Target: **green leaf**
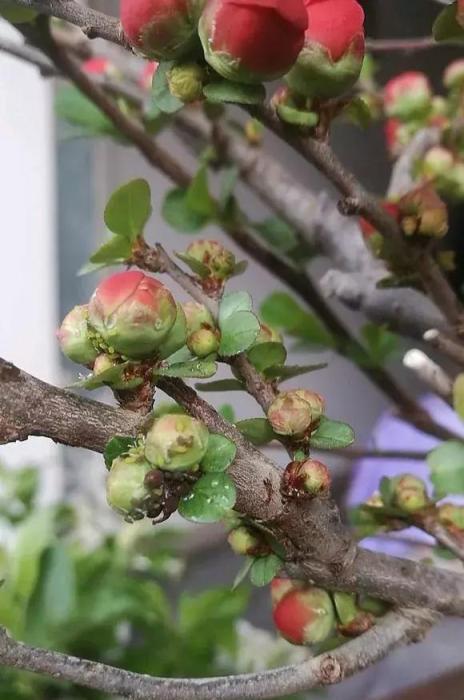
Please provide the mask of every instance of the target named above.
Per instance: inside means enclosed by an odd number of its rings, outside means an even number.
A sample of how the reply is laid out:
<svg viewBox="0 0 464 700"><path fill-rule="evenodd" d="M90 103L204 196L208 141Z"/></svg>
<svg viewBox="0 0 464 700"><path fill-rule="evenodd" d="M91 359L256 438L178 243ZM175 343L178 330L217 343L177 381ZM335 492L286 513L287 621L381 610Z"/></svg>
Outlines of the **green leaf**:
<svg viewBox="0 0 464 700"><path fill-rule="evenodd" d="M226 379L222 380L219 380L206 383L198 383L194 386L198 391L207 392L218 392L239 391L243 391L246 389L243 385L239 380L233 379Z"/></svg>
<svg viewBox="0 0 464 700"><path fill-rule="evenodd" d="M221 338L219 350L219 354L224 357L230 357L238 354L248 349L255 342L260 330L260 324L257 318L252 312L246 311L239 311L229 316L219 324L221 332Z"/></svg>
<svg viewBox="0 0 464 700"><path fill-rule="evenodd" d="M385 365L387 361L393 358L398 350L399 344L399 340L398 336L390 332L385 325L379 325L371 323L367 323L362 328L361 333L364 343L362 350L356 344L352 347L348 347L348 354L358 365L366 367L381 367Z"/></svg>
<svg viewBox="0 0 464 700"><path fill-rule="evenodd" d="M104 213L104 221L109 230L116 234L125 238L132 243L143 233L144 227L150 217L152 212L150 187L147 181L143 179L134 179L114 191L107 204Z"/></svg>
<svg viewBox="0 0 464 700"><path fill-rule="evenodd" d="M262 238L273 248L285 253L292 251L298 244L297 236L294 229L283 220L278 217L271 217L262 222L253 224L253 229L259 233Z"/></svg>
<svg viewBox="0 0 464 700"><path fill-rule="evenodd" d="M37 581L40 569L40 560L43 552L54 539L54 528L55 510L50 508L33 512L29 517L22 522L17 531L14 552L9 571L8 586L14 593L17 598L26 602L32 593Z"/></svg>
<svg viewBox="0 0 464 700"><path fill-rule="evenodd" d="M202 166L197 172L187 190L186 201L187 206L194 212L199 215L204 217L209 220L214 218L216 214L216 205L209 192L207 172L207 166Z"/></svg>
<svg viewBox="0 0 464 700"><path fill-rule="evenodd" d="M263 587L269 584L282 568L283 562L276 554L271 554L267 556L255 559L250 571L250 579L253 584L258 587Z"/></svg>
<svg viewBox="0 0 464 700"><path fill-rule="evenodd" d="M241 291L239 292L234 292L225 294L220 302L219 311L219 323L221 323L233 314L242 311L252 311L252 301L250 296L247 292Z"/></svg>
<svg viewBox="0 0 464 700"><path fill-rule="evenodd" d="M240 170L237 165L233 165L222 170L221 186L218 203L220 211L223 212L227 207L233 195L234 190L239 178Z"/></svg>
<svg viewBox="0 0 464 700"><path fill-rule="evenodd" d="M217 370L217 365L214 361L205 359L205 360L196 359L191 361L175 363L165 367L154 368L153 373L154 376L163 376L177 378L208 378L214 376Z"/></svg>
<svg viewBox="0 0 464 700"><path fill-rule="evenodd" d="M449 494L460 494L464 493L464 444L456 440L451 440L441 444L441 445L428 454L427 460L431 475L431 480L435 489L435 494L437 498L442 498Z"/></svg>
<svg viewBox="0 0 464 700"><path fill-rule="evenodd" d="M272 440L277 439L277 435L274 432L269 422L266 418L254 418L252 419L247 419L239 421L236 424L237 429L253 444L257 446L262 446L271 442Z"/></svg>
<svg viewBox="0 0 464 700"><path fill-rule="evenodd" d="M200 467L203 472L223 472L231 465L235 458L236 454L236 446L230 439L218 434L210 434L209 437L207 451L200 464Z"/></svg>
<svg viewBox="0 0 464 700"><path fill-rule="evenodd" d="M361 96L352 99L344 109L343 114L348 120L357 126L364 129L368 128L373 121L373 115L371 109L365 99Z"/></svg>
<svg viewBox="0 0 464 700"><path fill-rule="evenodd" d="M278 378L282 381L309 373L318 370L324 369L329 365L326 363L318 363L320 364L307 365L297 366L299 365L291 366L282 366L270 367L263 372L267 378Z"/></svg>
<svg viewBox="0 0 464 700"><path fill-rule="evenodd" d="M287 355L286 349L282 343L276 342L265 342L250 348L247 354L250 361L258 372L263 372L271 367L282 366L285 362Z"/></svg>
<svg viewBox="0 0 464 700"><path fill-rule="evenodd" d="M354 442L355 438L353 429L347 424L343 422L331 420L323 416L317 429L311 436L310 444L313 449L341 449L349 446Z"/></svg>
<svg viewBox="0 0 464 700"><path fill-rule="evenodd" d="M283 292L275 292L268 297L263 303L261 307L261 314L265 322L272 326L281 328L289 335L293 337L299 338L306 342L320 346L333 348L337 345L335 339L331 334L317 318L317 317L303 310L291 296Z"/></svg>
<svg viewBox="0 0 464 700"><path fill-rule="evenodd" d="M440 42L447 41L460 42L464 41L464 28L457 22L457 2L454 3L445 8L438 16L433 26L433 35L436 41Z"/></svg>
<svg viewBox="0 0 464 700"><path fill-rule="evenodd" d="M103 455L106 467L110 469L113 462L119 456L127 454L131 448L132 448L137 444L137 440L135 438L127 436L114 436L106 445Z"/></svg>
<svg viewBox="0 0 464 700"><path fill-rule="evenodd" d="M188 206L187 199L187 190L179 188L169 191L164 200L162 207L162 215L165 221L177 231L184 233L192 233L200 230L209 222L209 218L202 215L194 211Z"/></svg>
<svg viewBox="0 0 464 700"><path fill-rule="evenodd" d="M114 366L97 375L89 374L87 377L72 384L71 387L76 388L84 388L88 390L94 390L102 387L106 385L113 386L121 384L124 380L124 376L131 363L129 362L125 362ZM124 389L131 389L137 387L143 382L142 378L133 378L124 383Z"/></svg>
<svg viewBox="0 0 464 700"><path fill-rule="evenodd" d="M87 135L92 136L108 135L115 136L120 138L120 134L115 128L110 120L88 99L78 90L73 87L61 87L57 92L55 98L55 109L57 116L71 124L79 127L84 130Z"/></svg>
<svg viewBox="0 0 464 700"><path fill-rule="evenodd" d="M32 22L38 15L37 11L26 7L17 6L13 3L8 2L5 0L0 0L0 16L13 24L20 24Z"/></svg>
<svg viewBox="0 0 464 700"><path fill-rule="evenodd" d="M191 492L181 500L179 507L179 512L185 519L199 523L209 523L216 522L222 519L228 511L234 507L236 499L236 491L235 486L231 478L225 473L204 474L194 485Z"/></svg>
<svg viewBox="0 0 464 700"><path fill-rule="evenodd" d="M119 235L113 236L106 242L94 253L90 256L90 263L99 267L123 262L130 258L132 253L132 245L129 240Z"/></svg>
<svg viewBox="0 0 464 700"><path fill-rule="evenodd" d="M196 275L203 279L209 276L209 271L208 267L196 259L186 254L175 252L176 257L183 261Z"/></svg>
<svg viewBox="0 0 464 700"><path fill-rule="evenodd" d="M238 572L234 579L232 587L232 591L236 590L246 579L255 561L254 557L248 557L243 565Z"/></svg>
<svg viewBox="0 0 464 700"><path fill-rule="evenodd" d="M152 106L167 114L174 114L184 107L184 103L171 94L168 83L167 78L168 73L174 65L175 61L164 61L159 63L153 79L151 97Z"/></svg>
<svg viewBox="0 0 464 700"><path fill-rule="evenodd" d="M453 389L453 404L456 411L460 418L464 421L464 373L460 373L456 378L454 382Z"/></svg>
<svg viewBox="0 0 464 700"><path fill-rule="evenodd" d="M282 104L277 106L277 113L281 120L288 124L301 127L312 128L318 124L319 118L317 113L310 111L300 110L284 104Z"/></svg>
<svg viewBox="0 0 464 700"><path fill-rule="evenodd" d="M248 262L247 260L244 260L237 262L234 267L233 271L230 277L234 277L238 276L242 274L247 270L248 266Z"/></svg>
<svg viewBox="0 0 464 700"><path fill-rule="evenodd" d="M211 102L228 102L240 104L261 104L264 100L266 95L264 85L249 85L241 83L237 83L226 80L222 80L208 84L204 87L203 92L206 98Z"/></svg>
<svg viewBox="0 0 464 700"><path fill-rule="evenodd" d="M233 406L230 404L223 404L217 409L220 414L224 419L225 420L230 423L234 423L235 421L235 412Z"/></svg>

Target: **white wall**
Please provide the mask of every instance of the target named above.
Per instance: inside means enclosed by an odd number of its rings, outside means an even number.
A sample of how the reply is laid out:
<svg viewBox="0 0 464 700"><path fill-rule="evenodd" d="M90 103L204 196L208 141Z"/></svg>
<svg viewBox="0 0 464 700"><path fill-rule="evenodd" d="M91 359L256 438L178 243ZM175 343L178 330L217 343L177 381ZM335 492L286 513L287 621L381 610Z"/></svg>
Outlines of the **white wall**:
<svg viewBox="0 0 464 700"><path fill-rule="evenodd" d="M54 382L59 381L57 344L55 338L56 316L55 225L54 162L54 128L52 94L52 86L42 79L37 70L14 58L0 54L0 252L2 263L0 275L0 355L40 378ZM29 461L47 465L47 482L57 488L57 479L52 477L52 472L57 472L58 448L48 440L35 438L26 442L0 447L0 459L8 464ZM17 35L10 26L0 21L0 34L13 38Z"/></svg>

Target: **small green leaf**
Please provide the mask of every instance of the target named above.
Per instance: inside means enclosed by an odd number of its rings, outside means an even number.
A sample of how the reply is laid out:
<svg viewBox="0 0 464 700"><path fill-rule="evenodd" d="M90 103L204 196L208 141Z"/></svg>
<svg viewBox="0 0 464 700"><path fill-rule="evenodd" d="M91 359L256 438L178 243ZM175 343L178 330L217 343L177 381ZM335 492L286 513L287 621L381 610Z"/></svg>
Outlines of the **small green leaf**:
<svg viewBox="0 0 464 700"><path fill-rule="evenodd" d="M13 24L19 24L28 23L34 21L38 15L37 11L26 7L15 6L14 3L7 2L6 0L1 0L0 5L0 16Z"/></svg>
<svg viewBox="0 0 464 700"><path fill-rule="evenodd" d="M184 103L171 94L167 78L168 73L174 65L174 61L164 61L159 63L153 79L151 97L152 105L165 114L174 114L184 107Z"/></svg>
<svg viewBox="0 0 464 700"><path fill-rule="evenodd" d="M247 270L248 266L248 262L247 260L243 260L236 263L232 273L229 277L234 277L238 276L242 274Z"/></svg>
<svg viewBox="0 0 464 700"><path fill-rule="evenodd" d="M219 197L219 207L222 213L226 209L231 199L240 174L240 169L236 164L222 170L221 187Z"/></svg>
<svg viewBox="0 0 464 700"><path fill-rule="evenodd" d="M192 210L187 203L187 190L179 188L169 191L164 200L162 207L162 215L165 221L177 231L184 233L192 233L200 230L210 222L208 218Z"/></svg>
<svg viewBox="0 0 464 700"><path fill-rule="evenodd" d="M210 434L209 437L207 451L200 464L201 470L205 472L223 472L231 465L235 458L236 454L236 446L230 439L218 434Z"/></svg>
<svg viewBox="0 0 464 700"><path fill-rule="evenodd" d="M223 418L228 422L233 424L235 421L235 412L233 406L230 404L222 404L218 409L218 411Z"/></svg>
<svg viewBox="0 0 464 700"><path fill-rule="evenodd" d="M254 418L252 419L247 419L239 421L236 424L237 429L253 444L257 446L262 446L267 444L278 437L274 432L269 422L266 418Z"/></svg>
<svg viewBox="0 0 464 700"><path fill-rule="evenodd" d="M253 224L253 229L260 234L270 246L282 252L287 253L297 247L298 243L297 236L293 228L288 225L285 221L277 217L271 217L262 222Z"/></svg>
<svg viewBox="0 0 464 700"><path fill-rule="evenodd" d="M97 375L90 374L83 379L70 385L74 388L84 388L88 390L94 390L106 385L117 385L124 381L124 376L131 363L129 362L126 362L112 367ZM124 383L124 389L131 389L138 386L143 382L142 378L133 378Z"/></svg>
<svg viewBox="0 0 464 700"><path fill-rule="evenodd" d="M449 494L464 494L464 444L456 440L451 440L441 444L441 445L428 454L427 460L431 473L431 480L435 489L435 494L437 498L442 498Z"/></svg>
<svg viewBox="0 0 464 700"><path fill-rule="evenodd" d="M221 332L221 338L219 350L219 354L224 357L230 357L238 354L248 349L255 342L260 330L260 324L257 318L252 312L246 311L239 311L229 316L219 324Z"/></svg>
<svg viewBox="0 0 464 700"><path fill-rule="evenodd" d="M209 192L207 172L207 166L202 166L196 174L188 188L186 198L186 204L192 211L199 215L204 217L209 220L214 218L216 214L216 205Z"/></svg>
<svg viewBox="0 0 464 700"><path fill-rule="evenodd" d="M134 179L114 191L109 200L106 206L104 214L104 221L109 230L116 234L125 238L130 242L134 242L143 232L145 226L152 213L150 187L147 181L143 179Z"/></svg>
<svg viewBox="0 0 464 700"><path fill-rule="evenodd" d="M208 84L204 87L203 92L206 98L211 102L227 102L241 104L260 104L264 101L266 93L263 85L249 85L241 83L237 83L226 80L222 80Z"/></svg>
<svg viewBox="0 0 464 700"><path fill-rule="evenodd" d="M225 294L220 302L219 311L219 323L221 323L233 314L240 311L252 311L252 301L250 296L247 292L241 291L239 292L234 292Z"/></svg>
<svg viewBox="0 0 464 700"><path fill-rule="evenodd" d="M55 510L50 508L35 511L22 522L17 531L16 536L14 552L9 568L9 573L7 584L19 599L23 602L27 602L36 584L40 569L40 559L44 550L50 545L54 538L54 528Z"/></svg>
<svg viewBox="0 0 464 700"><path fill-rule="evenodd" d="M103 455L106 467L110 469L113 462L119 456L127 454L131 448L132 448L137 444L137 440L135 438L127 436L116 436L109 440L105 448Z"/></svg>
<svg viewBox="0 0 464 700"><path fill-rule="evenodd" d="M348 355L359 365L365 367L381 367L394 357L398 350L399 344L399 337L389 331L385 325L379 325L372 323L367 323L362 328L361 333L364 343L362 350L356 344L352 347L348 347Z"/></svg>
<svg viewBox="0 0 464 700"><path fill-rule="evenodd" d="M183 261L196 275L203 279L209 276L209 271L208 267L196 259L186 254L175 252L176 257Z"/></svg>
<svg viewBox="0 0 464 700"><path fill-rule="evenodd" d="M282 343L276 342L266 342L253 346L247 353L249 359L257 371L261 372L265 372L269 367L282 366L285 362L287 355L286 349Z"/></svg>
<svg viewBox="0 0 464 700"><path fill-rule="evenodd" d="M355 439L354 431L349 425L343 422L331 420L323 416L317 429L311 436L310 444L313 449L339 449L347 447L353 443Z"/></svg>
<svg viewBox="0 0 464 700"><path fill-rule="evenodd" d="M119 235L113 236L106 242L94 253L90 256L90 263L94 265L103 266L120 263L130 258L132 251L132 245L129 240Z"/></svg>
<svg viewBox="0 0 464 700"><path fill-rule="evenodd" d="M460 418L464 421L464 373L460 373L456 378L454 382L453 389L453 404L456 411Z"/></svg>
<svg viewBox="0 0 464 700"><path fill-rule="evenodd" d="M395 493L395 483L393 479L386 477L382 477L379 484L379 492L383 502L384 506L388 507L392 506Z"/></svg>
<svg viewBox="0 0 464 700"><path fill-rule="evenodd" d="M214 376L217 370L217 363L211 360L201 360L197 359L191 361L174 363L166 367L155 368L153 371L154 376L161 376L176 378L208 378Z"/></svg>
<svg viewBox="0 0 464 700"><path fill-rule="evenodd" d="M329 365L326 363L320 363L318 364L297 366L283 366L269 367L264 373L267 378L278 378L282 381L309 373L318 370L324 369Z"/></svg>
<svg viewBox="0 0 464 700"><path fill-rule="evenodd" d="M433 26L433 36L437 42L451 41L464 42L464 28L457 22L457 2L454 2L443 10L438 16Z"/></svg>
<svg viewBox="0 0 464 700"><path fill-rule="evenodd" d="M261 313L265 322L274 327L282 328L288 335L298 338L306 342L320 346L333 348L337 345L335 339L331 334L315 316L303 310L291 296L283 292L275 292L268 297L263 303L261 307Z"/></svg>
<svg viewBox="0 0 464 700"><path fill-rule="evenodd" d="M235 486L231 478L225 473L204 474L194 485L191 492L181 500L179 507L179 512L185 519L199 523L209 523L216 522L222 519L228 511L234 507L236 499L236 491Z"/></svg>
<svg viewBox="0 0 464 700"><path fill-rule="evenodd" d="M288 124L306 128L312 128L318 124L319 118L317 113L310 111L300 110L284 104L282 104L277 106L277 113L281 120Z"/></svg>
<svg viewBox="0 0 464 700"><path fill-rule="evenodd" d="M366 101L361 95L352 99L344 109L343 114L348 120L357 126L364 129L368 128L373 121L373 115L370 107Z"/></svg>
<svg viewBox="0 0 464 700"><path fill-rule="evenodd" d="M233 591L239 587L241 583L243 583L247 577L255 561L254 557L248 557L243 565L238 572L234 579L232 589Z"/></svg>
<svg viewBox="0 0 464 700"><path fill-rule="evenodd" d="M217 392L240 391L244 391L245 389L244 385L238 380L234 379L226 379L222 380L219 380L206 383L198 383L194 386L198 391L207 392Z"/></svg>
<svg viewBox="0 0 464 700"><path fill-rule="evenodd" d="M253 584L258 587L263 587L269 584L282 568L283 562L276 554L271 554L267 556L255 559L250 571L250 579Z"/></svg>
<svg viewBox="0 0 464 700"><path fill-rule="evenodd" d="M55 99L55 110L58 116L70 124L80 128L84 133L84 135L95 136L109 135L121 139L120 135L110 120L95 105L78 90L74 87L66 86L59 89L56 94Z"/></svg>

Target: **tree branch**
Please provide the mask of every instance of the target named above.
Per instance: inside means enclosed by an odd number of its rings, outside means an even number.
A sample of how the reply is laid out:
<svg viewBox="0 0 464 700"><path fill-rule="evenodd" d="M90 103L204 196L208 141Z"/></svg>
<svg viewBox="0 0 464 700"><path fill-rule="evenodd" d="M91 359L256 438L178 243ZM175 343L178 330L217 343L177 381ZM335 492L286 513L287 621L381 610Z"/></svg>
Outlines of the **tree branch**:
<svg viewBox="0 0 464 700"><path fill-rule="evenodd" d="M0 665L41 674L113 695L131 698L135 700L197 700L200 696L204 700L257 700L302 692L318 686L333 685L376 663L397 647L420 641L431 626L437 621L438 617L429 611L406 609L390 613L368 632L338 649L321 655L299 664L263 672L218 678L182 679L156 678L127 671L96 662L82 659L57 652L32 647L12 640L3 629L0 633Z"/></svg>

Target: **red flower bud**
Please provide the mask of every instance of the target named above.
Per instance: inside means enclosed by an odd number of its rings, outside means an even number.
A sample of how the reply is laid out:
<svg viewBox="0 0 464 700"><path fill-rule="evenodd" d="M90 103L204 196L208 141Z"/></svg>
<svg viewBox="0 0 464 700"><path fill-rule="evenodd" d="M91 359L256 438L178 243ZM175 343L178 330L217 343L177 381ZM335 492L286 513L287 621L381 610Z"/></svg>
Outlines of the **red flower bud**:
<svg viewBox="0 0 464 700"><path fill-rule="evenodd" d="M150 90L152 85L153 78L155 74L159 64L156 62L150 61L145 63L137 82L140 87L145 90Z"/></svg>
<svg viewBox="0 0 464 700"><path fill-rule="evenodd" d="M294 590L299 590L305 587L304 582L286 578L281 578L275 577L272 581L270 585L272 609L274 609L287 593Z"/></svg>
<svg viewBox="0 0 464 700"><path fill-rule="evenodd" d="M430 109L433 94L430 83L426 75L420 72L409 71L401 74L393 78L385 85L384 92L384 103L386 114L391 117L407 120L414 118L419 118L425 116Z"/></svg>
<svg viewBox="0 0 464 700"><path fill-rule="evenodd" d="M120 9L120 17L123 30L128 41L135 49L145 56L162 60L169 60L182 58L194 50L196 42L196 21L200 3L199 0L121 0Z"/></svg>
<svg viewBox="0 0 464 700"><path fill-rule="evenodd" d="M85 304L73 308L65 317L60 328L57 332L57 336L63 353L72 361L87 366L92 365L96 358L98 353L89 337L88 326L88 308Z"/></svg>
<svg viewBox="0 0 464 700"><path fill-rule="evenodd" d="M326 465L317 460L309 459L305 461L292 461L286 468L283 477L282 487L284 492L290 496L296 496L306 494L313 497L328 492L331 482L330 473Z"/></svg>
<svg viewBox="0 0 464 700"><path fill-rule="evenodd" d="M315 429L324 411L325 405L323 398L317 393L301 389L280 393L273 402L269 408L267 415L269 421L275 432L282 435L297 436L303 437L308 431Z"/></svg>
<svg viewBox="0 0 464 700"><path fill-rule="evenodd" d="M328 98L337 96L350 89L359 77L364 57L364 12L357 0L304 0L308 19L308 26L306 31L304 47L295 65L287 77L289 85L297 92L308 97Z"/></svg>
<svg viewBox="0 0 464 700"><path fill-rule="evenodd" d="M89 304L89 322L107 345L110 352L115 351L131 359L140 359L152 357L175 323L177 312L176 304L169 290L156 280L134 270L114 274L101 282L94 293Z"/></svg>
<svg viewBox="0 0 464 700"><path fill-rule="evenodd" d="M332 601L329 594L325 590L314 587L305 587L304 589L291 591L284 596L274 609L273 616L274 623L282 636L291 643L298 645L313 644L320 643L327 639L334 629L335 613Z"/></svg>
<svg viewBox="0 0 464 700"><path fill-rule="evenodd" d="M208 0L200 20L199 31L206 60L219 74L229 80L247 83L256 83L277 78L285 74L295 62L303 46L305 30L307 26L307 19L302 0Z"/></svg>

